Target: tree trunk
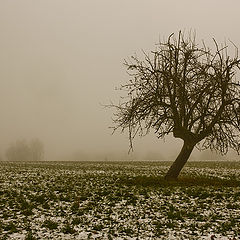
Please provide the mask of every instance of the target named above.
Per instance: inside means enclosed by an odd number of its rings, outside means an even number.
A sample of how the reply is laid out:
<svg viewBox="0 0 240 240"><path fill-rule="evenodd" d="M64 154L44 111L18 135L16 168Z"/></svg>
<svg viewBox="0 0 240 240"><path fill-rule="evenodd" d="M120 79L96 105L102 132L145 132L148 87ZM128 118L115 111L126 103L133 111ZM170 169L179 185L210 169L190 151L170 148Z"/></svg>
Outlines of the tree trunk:
<svg viewBox="0 0 240 240"><path fill-rule="evenodd" d="M188 142L184 142L183 146L178 156L174 162L171 166L167 173L165 177L166 180L177 180L177 178L180 172L186 163L189 158L190 155L193 150L193 149L195 145L192 144Z"/></svg>

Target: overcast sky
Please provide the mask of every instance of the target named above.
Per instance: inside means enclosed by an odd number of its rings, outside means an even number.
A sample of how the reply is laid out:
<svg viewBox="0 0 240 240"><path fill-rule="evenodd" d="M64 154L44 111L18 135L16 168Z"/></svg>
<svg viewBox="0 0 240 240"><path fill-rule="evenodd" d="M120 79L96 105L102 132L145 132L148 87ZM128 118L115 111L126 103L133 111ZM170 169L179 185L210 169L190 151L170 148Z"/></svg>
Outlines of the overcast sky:
<svg viewBox="0 0 240 240"><path fill-rule="evenodd" d="M2 155L11 142L21 139L29 140L36 137L44 142L46 150L46 158L50 160L65 156L78 151L82 151L86 153L115 151L120 152L128 152L128 141L126 135L116 134L112 136L110 131L112 111L103 108L100 104L107 104L111 100L117 101L121 93L113 89L129 79L123 64L124 59L143 49L147 51L153 49L160 39L168 36L173 32L177 33L180 29L188 31L190 29L196 30L198 40L206 39L210 41L213 36L219 42L223 42L229 38L238 46L240 45L240 0L180 0L123 0L119 1L111 0L0 0L0 117L0 151ZM179 150L179 142L168 137L165 143L152 136L136 140L135 151L145 154L156 152L162 155L174 156Z"/></svg>

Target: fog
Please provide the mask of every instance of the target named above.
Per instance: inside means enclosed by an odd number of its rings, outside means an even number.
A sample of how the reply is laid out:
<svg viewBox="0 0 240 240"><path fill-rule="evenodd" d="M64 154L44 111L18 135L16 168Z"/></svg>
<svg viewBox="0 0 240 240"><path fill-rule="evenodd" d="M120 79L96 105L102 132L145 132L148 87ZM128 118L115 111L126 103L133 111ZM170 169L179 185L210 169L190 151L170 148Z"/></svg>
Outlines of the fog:
<svg viewBox="0 0 240 240"><path fill-rule="evenodd" d="M197 38L209 40L213 37L220 43L230 38L238 47L240 43L239 20L240 1L236 0L225 1L221 0L184 1L142 0L124 0L120 1L104 0L40 0L36 1L28 0L0 0L0 109L1 113L0 126L0 154L4 157L6 148L13 142L19 139L27 139L38 138L44 143L46 160L68 160L101 158L110 160L127 158L132 159L173 159L179 151L181 141L169 137L164 141L158 139L152 134L146 137L136 139L134 146L134 154L127 156L129 145L127 135L118 133L112 135L111 126L112 110L106 109L101 105L118 100L121 93L114 89L130 79L123 65L124 59L143 49L147 51L153 49L160 39L180 30L196 30ZM193 158L197 156L198 152L194 151Z"/></svg>

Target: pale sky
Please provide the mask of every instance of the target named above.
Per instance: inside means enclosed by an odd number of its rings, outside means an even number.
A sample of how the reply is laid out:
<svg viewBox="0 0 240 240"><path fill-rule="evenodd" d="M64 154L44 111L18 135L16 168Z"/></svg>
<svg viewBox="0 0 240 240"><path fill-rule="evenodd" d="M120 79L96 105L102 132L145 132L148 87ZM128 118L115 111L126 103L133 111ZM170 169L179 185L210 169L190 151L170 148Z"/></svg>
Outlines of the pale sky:
<svg viewBox="0 0 240 240"><path fill-rule="evenodd" d="M119 1L111 0L0 0L0 109L1 113L0 124L0 152L2 156L10 143L20 139L27 139L38 138L44 142L47 160L67 157L77 151L82 151L86 153L128 152L128 140L126 135L116 134L112 136L109 127L111 123L112 111L103 108L100 104L108 104L110 100L117 101L122 93L113 89L129 79L123 64L124 59L135 53L154 49L159 40L168 37L172 32L176 33L180 30L196 30L197 39L209 41L213 37L220 43L230 38L237 46L240 46L240 0L174 0L123 0ZM174 157L179 152L179 142L170 137L164 142L152 135L145 138L137 139L135 146L135 152L146 156L152 152Z"/></svg>

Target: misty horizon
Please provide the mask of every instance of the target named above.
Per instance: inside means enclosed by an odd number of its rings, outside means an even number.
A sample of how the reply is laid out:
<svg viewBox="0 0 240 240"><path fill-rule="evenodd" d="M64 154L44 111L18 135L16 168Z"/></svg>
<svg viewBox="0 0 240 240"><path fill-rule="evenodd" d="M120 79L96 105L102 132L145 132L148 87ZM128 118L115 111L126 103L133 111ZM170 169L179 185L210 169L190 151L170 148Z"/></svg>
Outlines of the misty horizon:
<svg viewBox="0 0 240 240"><path fill-rule="evenodd" d="M116 159L137 159L152 160L156 158L160 160L174 160L180 149L182 142L170 136L164 141L157 138L152 132L148 137L138 138L134 144L134 152L128 156L129 145L127 133L122 134L118 132L112 135L112 117L113 111L102 107L112 101L118 102L121 95L115 88L128 81L129 77L123 64L125 59L136 53L140 55L142 50L151 51L159 41L173 32L195 30L199 41L203 40L210 41L214 37L221 43L228 39L232 41L239 47L240 34L238 28L240 3L236 0L229 2L210 1L205 0L197 3L188 0L180 2L168 1L128 1L114 2L106 0L100 2L94 1L80 1L48 0L38 1L25 0L21 1L0 1L0 28L2 35L0 42L1 52L0 61L1 65L0 78L1 85L0 89L1 93L0 156L5 160L5 151L10 145L18 140L39 138L43 143L45 151L45 160L103 159L107 160ZM201 159L204 154L211 159L216 155L195 150L191 159ZM225 17L225 12L232 12ZM226 155L235 158L234 154Z"/></svg>

